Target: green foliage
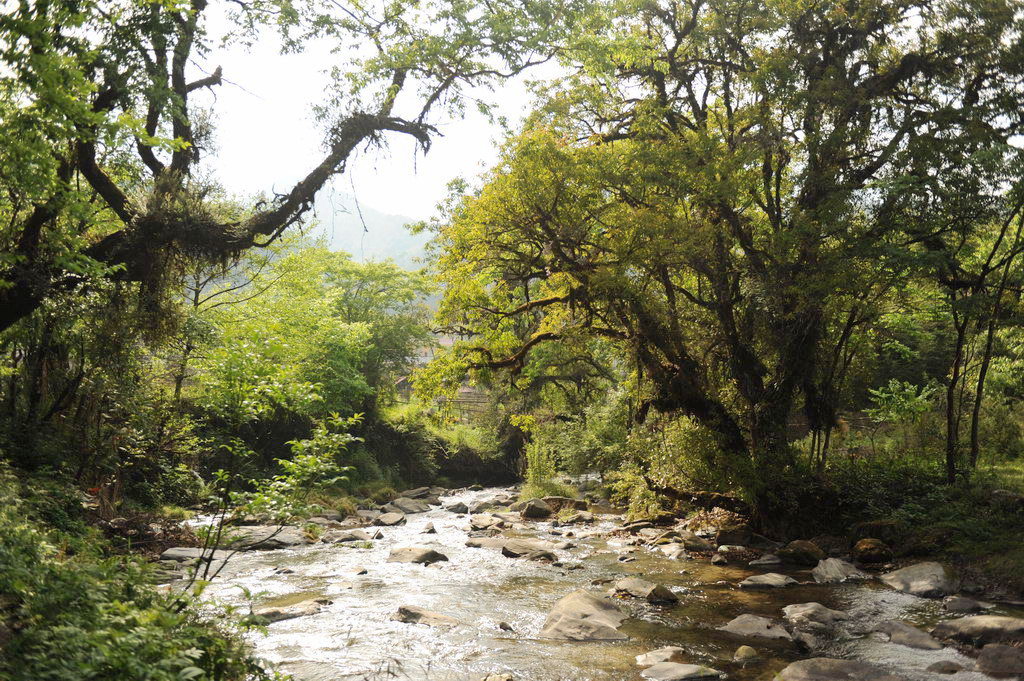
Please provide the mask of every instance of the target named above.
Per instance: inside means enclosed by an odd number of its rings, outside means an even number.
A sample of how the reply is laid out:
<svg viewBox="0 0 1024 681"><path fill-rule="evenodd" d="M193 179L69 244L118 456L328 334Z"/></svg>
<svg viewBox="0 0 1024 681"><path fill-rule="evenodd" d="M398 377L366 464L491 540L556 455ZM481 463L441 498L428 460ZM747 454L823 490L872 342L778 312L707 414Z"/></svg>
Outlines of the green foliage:
<svg viewBox="0 0 1024 681"><path fill-rule="evenodd" d="M29 510L16 494L11 476L4 470L0 485L0 627L4 637L4 653L0 658L0 677L14 681L119 681L124 680L171 681L210 678L238 681L272 678L252 656L250 647L245 643L231 613L220 613L155 589L147 567L135 559L98 559L95 537L89 552L70 556L57 548L67 543L62 532L35 523L25 512Z"/></svg>
<svg viewBox="0 0 1024 681"><path fill-rule="evenodd" d="M319 489L332 487L347 479L342 475L351 469L340 464L348 445L360 439L348 433L350 429L361 421L361 415L344 418L332 414L324 422L315 424L312 438L290 442L292 455L289 459L278 459L277 464L283 472L270 478L253 481L254 490L231 493L231 501L237 508L237 513L257 515L282 524L296 517L307 517L315 511L309 497Z"/></svg>
<svg viewBox="0 0 1024 681"><path fill-rule="evenodd" d="M880 388L868 390L874 406L865 412L877 422L893 422L899 424L907 424L931 408L931 400L936 391L935 387L929 386L919 387L907 382L891 379L887 385Z"/></svg>

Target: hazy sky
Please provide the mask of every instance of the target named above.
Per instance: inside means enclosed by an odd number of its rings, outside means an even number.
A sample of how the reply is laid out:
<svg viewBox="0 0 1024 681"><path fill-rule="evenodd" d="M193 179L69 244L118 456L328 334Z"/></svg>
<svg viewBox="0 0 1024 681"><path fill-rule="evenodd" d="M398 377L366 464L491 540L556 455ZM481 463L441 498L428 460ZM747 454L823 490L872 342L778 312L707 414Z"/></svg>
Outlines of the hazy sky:
<svg viewBox="0 0 1024 681"><path fill-rule="evenodd" d="M214 102L217 154L207 159L218 179L231 191L242 193L284 191L323 158L322 133L313 120L310 107L322 101L327 78L322 72L330 66L330 54L316 49L300 55L280 55L275 41L268 41L249 50L237 47L214 51L201 66L208 72L220 64L225 83L203 99ZM444 136L437 139L428 155L417 152L410 137L390 133L388 149L359 152L346 173L333 178L334 191L356 195L361 203L386 213L421 219L431 216L452 177L473 177L494 161L499 130L474 110L463 120L447 120L438 126ZM524 83L512 83L490 97L511 121L521 120L529 100Z"/></svg>

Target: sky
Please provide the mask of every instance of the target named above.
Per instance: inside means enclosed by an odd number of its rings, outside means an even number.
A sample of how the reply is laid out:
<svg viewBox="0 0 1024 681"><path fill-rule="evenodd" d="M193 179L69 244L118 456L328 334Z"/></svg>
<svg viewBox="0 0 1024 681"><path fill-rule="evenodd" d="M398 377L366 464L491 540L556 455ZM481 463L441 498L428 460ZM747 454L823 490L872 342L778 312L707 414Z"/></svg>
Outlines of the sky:
<svg viewBox="0 0 1024 681"><path fill-rule="evenodd" d="M203 103L213 104L217 151L206 159L215 177L230 191L240 194L283 192L318 163L323 154L323 132L312 119L311 107L323 100L331 54L315 45L303 54L280 55L276 41L269 40L248 50L238 45L213 51L204 62L193 66L207 74L219 65L223 68L224 83L212 92L203 94ZM333 178L333 190L343 195L355 195L361 204L389 214L427 220L445 195L447 182L456 177L473 178L495 162L500 130L474 109L464 120L442 120L438 127L443 136L436 139L428 155L417 150L410 137L391 133L387 150L359 151L345 173ZM524 82L511 83L489 96L500 114L514 122L522 119L531 100Z"/></svg>

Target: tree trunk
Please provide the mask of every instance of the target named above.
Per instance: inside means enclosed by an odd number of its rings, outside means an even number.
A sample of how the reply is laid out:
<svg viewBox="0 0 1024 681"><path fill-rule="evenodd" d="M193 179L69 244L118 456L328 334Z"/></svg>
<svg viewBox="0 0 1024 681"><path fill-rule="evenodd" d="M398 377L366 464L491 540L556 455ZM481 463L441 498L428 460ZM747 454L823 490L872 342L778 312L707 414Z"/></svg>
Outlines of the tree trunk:
<svg viewBox="0 0 1024 681"><path fill-rule="evenodd" d="M956 480L959 444L959 402L957 398L957 388L961 378L961 371L964 355L967 321L961 319L954 309L953 317L956 330L955 351L952 365L950 381L946 392L946 442L945 459L947 483L953 485Z"/></svg>

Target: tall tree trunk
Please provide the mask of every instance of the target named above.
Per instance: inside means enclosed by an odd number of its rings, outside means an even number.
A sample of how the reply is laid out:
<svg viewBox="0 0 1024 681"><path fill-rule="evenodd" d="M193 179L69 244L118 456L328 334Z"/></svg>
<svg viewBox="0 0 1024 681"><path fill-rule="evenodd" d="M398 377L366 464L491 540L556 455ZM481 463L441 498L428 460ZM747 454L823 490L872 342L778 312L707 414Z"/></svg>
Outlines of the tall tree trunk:
<svg viewBox="0 0 1024 681"><path fill-rule="evenodd" d="M953 316L954 326L956 330L955 349L949 384L946 393L946 437L945 460L947 483L953 485L956 480L959 444L959 401L957 397L957 390L961 377L961 372L964 356L967 322L953 309Z"/></svg>

